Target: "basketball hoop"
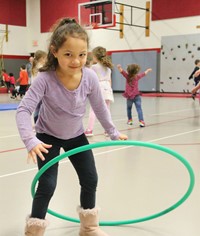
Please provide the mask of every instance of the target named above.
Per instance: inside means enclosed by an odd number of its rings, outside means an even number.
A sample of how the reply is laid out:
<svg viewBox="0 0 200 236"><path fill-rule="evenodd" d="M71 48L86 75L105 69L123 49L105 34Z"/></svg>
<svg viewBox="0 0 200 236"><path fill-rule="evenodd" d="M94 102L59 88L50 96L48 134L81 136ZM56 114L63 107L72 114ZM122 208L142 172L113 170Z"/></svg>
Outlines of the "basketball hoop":
<svg viewBox="0 0 200 236"><path fill-rule="evenodd" d="M114 27L115 25L115 17L114 19L115 13L115 0L90 0L92 1L88 1L81 3L78 4L78 14L79 24L84 25L86 29L98 29L103 28Z"/></svg>

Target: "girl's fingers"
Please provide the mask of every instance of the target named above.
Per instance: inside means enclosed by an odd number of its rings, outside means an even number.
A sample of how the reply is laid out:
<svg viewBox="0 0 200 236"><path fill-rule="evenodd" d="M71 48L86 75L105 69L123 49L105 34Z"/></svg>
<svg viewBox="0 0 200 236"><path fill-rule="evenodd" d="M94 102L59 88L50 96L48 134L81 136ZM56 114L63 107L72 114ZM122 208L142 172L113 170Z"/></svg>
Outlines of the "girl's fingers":
<svg viewBox="0 0 200 236"><path fill-rule="evenodd" d="M43 162L45 159L42 153L40 152L36 154L38 155L38 156Z"/></svg>
<svg viewBox="0 0 200 236"><path fill-rule="evenodd" d="M32 151L28 153L27 163L29 163L31 159L32 159L35 164L37 163L37 158L35 152Z"/></svg>
<svg viewBox="0 0 200 236"><path fill-rule="evenodd" d="M42 143L42 147L43 146L46 148L51 148L53 146L49 144Z"/></svg>
<svg viewBox="0 0 200 236"><path fill-rule="evenodd" d="M40 151L46 153L50 152L45 148L51 148L52 146L53 145L43 144L42 145L40 148Z"/></svg>
<svg viewBox="0 0 200 236"><path fill-rule="evenodd" d="M127 140L129 138L125 135L120 135L119 138L119 140Z"/></svg>
<svg viewBox="0 0 200 236"><path fill-rule="evenodd" d="M28 163L31 158L35 164L36 162L37 164L37 156L43 161L45 160L45 156L44 158L43 153L48 153L48 149L45 148L50 148L53 146L48 144L42 143L38 145L31 150L28 154Z"/></svg>

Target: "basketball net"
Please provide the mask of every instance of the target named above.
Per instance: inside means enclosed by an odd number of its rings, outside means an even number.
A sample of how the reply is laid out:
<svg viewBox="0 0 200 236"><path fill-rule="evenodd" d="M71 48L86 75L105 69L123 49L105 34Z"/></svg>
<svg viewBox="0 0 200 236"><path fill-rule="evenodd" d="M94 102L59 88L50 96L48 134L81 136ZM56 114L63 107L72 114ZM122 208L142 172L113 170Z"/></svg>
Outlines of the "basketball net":
<svg viewBox="0 0 200 236"><path fill-rule="evenodd" d="M93 29L98 29L98 23L94 22L91 24Z"/></svg>

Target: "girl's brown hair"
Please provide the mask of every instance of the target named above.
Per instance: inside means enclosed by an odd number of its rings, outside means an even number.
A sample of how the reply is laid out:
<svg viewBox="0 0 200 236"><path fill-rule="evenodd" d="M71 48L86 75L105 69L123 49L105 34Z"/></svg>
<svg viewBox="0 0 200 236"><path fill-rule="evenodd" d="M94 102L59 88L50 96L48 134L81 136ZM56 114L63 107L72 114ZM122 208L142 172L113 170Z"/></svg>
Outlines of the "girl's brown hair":
<svg viewBox="0 0 200 236"><path fill-rule="evenodd" d="M92 53L96 58L99 62L99 63L105 67L109 67L111 70L113 67L113 65L111 61L110 57L107 56L107 52L106 49L100 46L97 47L92 50Z"/></svg>
<svg viewBox="0 0 200 236"><path fill-rule="evenodd" d="M128 83L131 84L133 80L140 70L140 66L136 64L131 64L127 66L128 79Z"/></svg>
<svg viewBox="0 0 200 236"><path fill-rule="evenodd" d="M85 29L80 26L76 21L75 19L71 18L63 18L59 20L58 20L54 26L53 24L52 30L51 28L52 34L50 40L47 57L47 60L45 64L39 71L44 71L55 70L58 64L57 60L54 56L52 52L52 46L56 52L60 49L69 36L70 37L78 38L82 39L87 42L89 48L89 38L87 33Z"/></svg>

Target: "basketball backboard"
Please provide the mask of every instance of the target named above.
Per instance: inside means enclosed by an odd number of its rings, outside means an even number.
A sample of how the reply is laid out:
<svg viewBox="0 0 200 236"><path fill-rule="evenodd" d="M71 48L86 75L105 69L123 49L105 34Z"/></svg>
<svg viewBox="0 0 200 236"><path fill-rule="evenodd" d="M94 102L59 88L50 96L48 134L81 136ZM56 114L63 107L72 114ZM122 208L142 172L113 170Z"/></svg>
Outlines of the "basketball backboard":
<svg viewBox="0 0 200 236"><path fill-rule="evenodd" d="M81 3L78 4L78 11L79 23L84 27L87 29L96 28L94 29L103 28L113 27L116 25L115 24L114 1L116 0L92 0L92 1Z"/></svg>

